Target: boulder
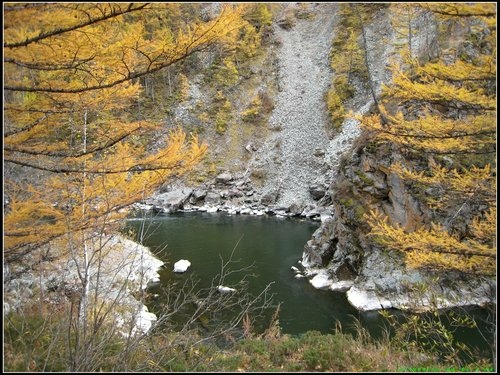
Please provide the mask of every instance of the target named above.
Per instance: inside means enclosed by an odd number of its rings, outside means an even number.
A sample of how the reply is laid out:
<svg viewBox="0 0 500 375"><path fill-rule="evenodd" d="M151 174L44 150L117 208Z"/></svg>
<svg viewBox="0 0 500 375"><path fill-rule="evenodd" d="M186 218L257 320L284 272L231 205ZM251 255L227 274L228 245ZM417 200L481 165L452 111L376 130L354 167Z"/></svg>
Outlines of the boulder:
<svg viewBox="0 0 500 375"><path fill-rule="evenodd" d="M192 192L190 200L192 204L200 201L204 199L207 195L207 191L202 189L197 189Z"/></svg>
<svg viewBox="0 0 500 375"><path fill-rule="evenodd" d="M346 294L349 303L357 309L363 311L370 311L375 310L393 308L392 304L388 299L380 298L374 290L359 289L358 287L352 286Z"/></svg>
<svg viewBox="0 0 500 375"><path fill-rule="evenodd" d="M234 198L243 197L244 195L244 193L239 190L235 188L231 189L227 192L227 197L230 198Z"/></svg>
<svg viewBox="0 0 500 375"><path fill-rule="evenodd" d="M183 207L184 203L188 200L192 192L192 189L178 189L168 192L164 193L157 196L155 200L155 206L159 205L163 210L165 212L175 212Z"/></svg>
<svg viewBox="0 0 500 375"><path fill-rule="evenodd" d="M233 178L232 174L228 172L224 172L220 174L215 178L215 179L217 183L228 184Z"/></svg>
<svg viewBox="0 0 500 375"><path fill-rule="evenodd" d="M337 292L345 292L349 290L354 284L354 281L352 280L344 280L336 282L335 282L330 285L330 290Z"/></svg>
<svg viewBox="0 0 500 375"><path fill-rule="evenodd" d="M325 273L319 273L310 280L309 281L314 288L319 289L327 289L331 286L332 282Z"/></svg>
<svg viewBox="0 0 500 375"><path fill-rule="evenodd" d="M318 200L322 198L323 198L326 193L327 189L326 190L325 186L318 184L314 184L309 187L309 192L314 200Z"/></svg>
<svg viewBox="0 0 500 375"><path fill-rule="evenodd" d="M187 271L191 264L188 260L182 259L180 260L174 264L174 269L173 271L177 273L183 273Z"/></svg>
<svg viewBox="0 0 500 375"><path fill-rule="evenodd" d="M300 203L294 202L288 207L288 211L293 215L294 215L298 216L301 215L304 210L305 207L303 203Z"/></svg>
<svg viewBox="0 0 500 375"><path fill-rule="evenodd" d="M262 196L261 200L261 204L266 205L270 205L272 204L276 201L278 197L278 193L274 191L272 192L270 192Z"/></svg>
<svg viewBox="0 0 500 375"><path fill-rule="evenodd" d="M236 289L220 285L217 288L220 293L224 294L234 292L236 292Z"/></svg>
<svg viewBox="0 0 500 375"><path fill-rule="evenodd" d="M213 205L217 205L219 204L221 199L219 194L216 192L214 192L210 191L209 193L208 191L205 197L205 203L208 204Z"/></svg>
<svg viewBox="0 0 500 375"><path fill-rule="evenodd" d="M245 148L249 153L251 153L257 150L257 149L253 143L250 143L246 145Z"/></svg>

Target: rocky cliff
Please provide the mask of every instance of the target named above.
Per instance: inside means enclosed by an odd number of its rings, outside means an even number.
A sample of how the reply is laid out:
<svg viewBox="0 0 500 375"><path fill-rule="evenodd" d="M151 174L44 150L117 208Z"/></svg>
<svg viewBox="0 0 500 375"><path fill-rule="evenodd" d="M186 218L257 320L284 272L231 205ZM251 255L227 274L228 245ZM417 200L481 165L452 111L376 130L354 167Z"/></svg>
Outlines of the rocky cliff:
<svg viewBox="0 0 500 375"><path fill-rule="evenodd" d="M361 310L392 308L420 310L433 306L444 307L455 305L484 304L495 300L495 284L492 280L468 279L453 273L436 274L406 268L401 254L387 251L377 246L371 237L363 215L373 208L387 214L388 220L410 230L436 219L406 183L388 169L394 161L406 162L404 151L388 145L375 145L360 131L357 121L350 118L344 121L339 132L332 135L327 131L329 121L324 98L333 73L329 65L329 54L343 51L329 51L338 16L338 4L309 4L301 10L308 16L296 18L294 27L283 27L283 22L274 23L272 33L275 43L270 49L272 68L261 65L260 75L276 74L272 83L275 87L274 108L270 114L265 131L259 136L241 138L238 146L243 156L236 161L228 159L215 176L200 184L167 187L166 191L146 201L147 206L157 210L171 212L178 209L216 211L260 215L265 213L287 216L302 216L321 221L321 225L305 246L302 262L303 272L315 287L346 293L352 305ZM393 49L397 38L392 29L386 8L381 7L372 15L370 23L364 25L370 81L374 94L380 95L382 84L390 82L389 61L395 54ZM414 54L431 56L434 52L437 25L423 15L415 20L422 31L413 40ZM357 83L355 94L345 105L355 113L364 114L373 109L373 96L367 85ZM287 4L282 9L282 15L297 9L297 5ZM216 142L216 147L222 156L224 146ZM267 76L261 83L271 82Z"/></svg>

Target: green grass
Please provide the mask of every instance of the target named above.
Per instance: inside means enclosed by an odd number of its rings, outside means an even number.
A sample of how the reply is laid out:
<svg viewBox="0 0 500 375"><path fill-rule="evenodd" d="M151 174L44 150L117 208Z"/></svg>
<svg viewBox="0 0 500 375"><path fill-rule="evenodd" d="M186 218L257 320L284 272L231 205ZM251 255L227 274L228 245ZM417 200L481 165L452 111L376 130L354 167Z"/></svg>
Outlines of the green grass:
<svg viewBox="0 0 500 375"><path fill-rule="evenodd" d="M233 337L224 348L218 347L213 340L200 341L201 335L194 331L181 334L174 333L156 332L136 342L126 352L127 342L122 336L108 335L110 327L103 327L95 336L94 343L99 344L90 361L87 357L84 362L90 366L92 371L105 371L218 372L222 371L269 372L324 371L329 372L378 372L411 371L418 368L442 371L458 365L452 362L441 362L431 354L422 352L410 347L404 348L389 339L374 340L360 327L356 335L347 334L338 329L335 333L325 334L315 331L310 331L298 336L283 334L272 328L260 335L247 332L247 337L240 339ZM67 320L64 310L55 313L47 311L41 314L37 309L16 314L11 313L4 317L4 367L6 371L70 371L73 352L74 341L67 341ZM473 366L475 370L487 371L493 368L489 363L479 360Z"/></svg>

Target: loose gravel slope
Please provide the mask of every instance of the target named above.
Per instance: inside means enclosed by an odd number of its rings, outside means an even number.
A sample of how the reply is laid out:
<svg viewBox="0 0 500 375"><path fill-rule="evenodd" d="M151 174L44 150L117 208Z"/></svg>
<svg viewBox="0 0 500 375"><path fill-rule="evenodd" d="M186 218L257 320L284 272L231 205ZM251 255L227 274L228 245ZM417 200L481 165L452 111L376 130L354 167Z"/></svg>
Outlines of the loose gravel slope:
<svg viewBox="0 0 500 375"><path fill-rule="evenodd" d="M325 182L325 159L323 155L315 156L315 149L327 149L329 142L325 129L329 120L324 97L332 78L332 72L329 63L329 53L333 36L332 33L335 21L335 4L311 4L311 11L316 15L312 19L297 19L297 23L292 29L287 30L277 27L276 34L282 43L278 53L279 75L279 93L275 99L275 108L269 120L269 127L276 130L258 152L254 161L254 167L266 170L266 179L262 189L262 195L279 189L278 206L288 207L294 203L305 205L314 203L309 193L309 186L315 182Z"/></svg>

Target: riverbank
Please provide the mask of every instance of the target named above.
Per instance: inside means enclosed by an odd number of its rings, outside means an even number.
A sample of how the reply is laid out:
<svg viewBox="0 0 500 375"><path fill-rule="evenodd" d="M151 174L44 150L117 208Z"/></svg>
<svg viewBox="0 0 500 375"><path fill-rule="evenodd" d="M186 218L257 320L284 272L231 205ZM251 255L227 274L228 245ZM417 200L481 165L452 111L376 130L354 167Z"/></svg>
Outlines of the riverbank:
<svg viewBox="0 0 500 375"><path fill-rule="evenodd" d="M114 235L106 235L96 241L89 241L89 250L92 255L89 270L89 284L87 300L96 305L87 308L99 311L109 324L117 329L119 333L125 336L147 333L156 319L143 303L148 283L160 281L158 271L163 263L154 256L148 248L119 235ZM18 277L13 277L17 270L4 265L4 314L22 309L26 304L35 303L39 300L54 306L70 301L79 301L81 295L82 285L79 273L83 272L82 265L83 257L76 257L55 260L43 264L34 271L21 273Z"/></svg>

